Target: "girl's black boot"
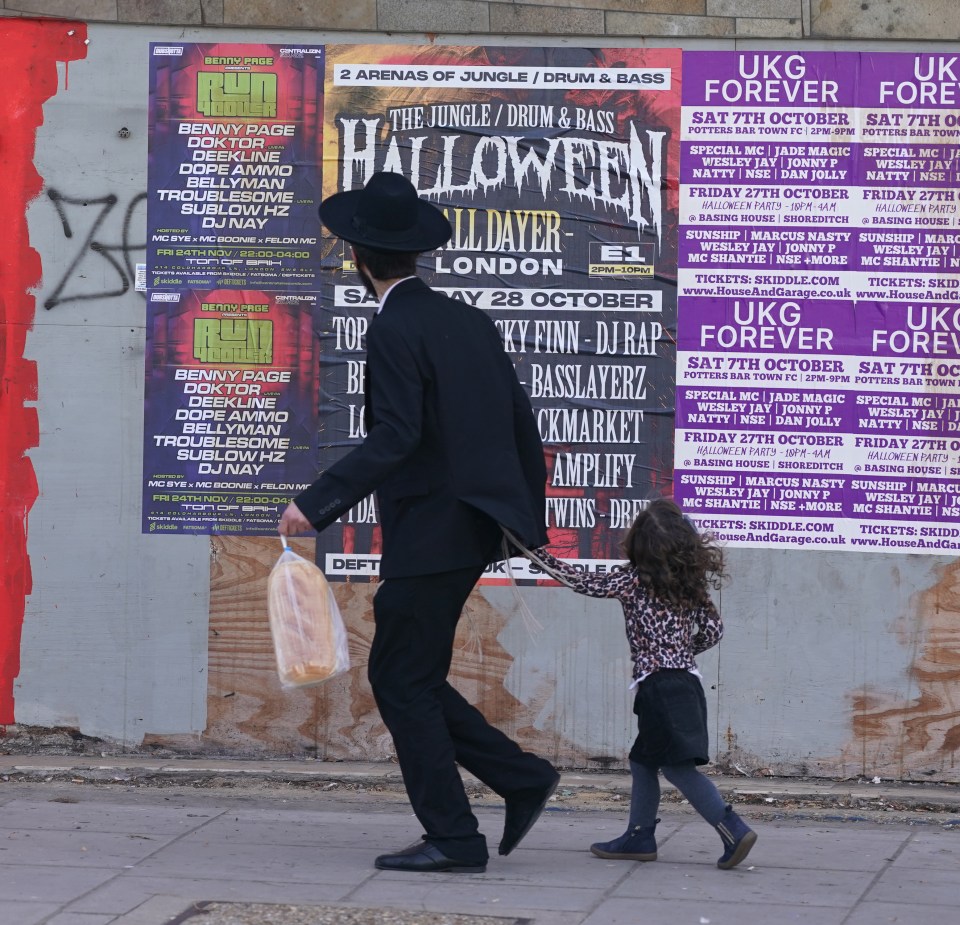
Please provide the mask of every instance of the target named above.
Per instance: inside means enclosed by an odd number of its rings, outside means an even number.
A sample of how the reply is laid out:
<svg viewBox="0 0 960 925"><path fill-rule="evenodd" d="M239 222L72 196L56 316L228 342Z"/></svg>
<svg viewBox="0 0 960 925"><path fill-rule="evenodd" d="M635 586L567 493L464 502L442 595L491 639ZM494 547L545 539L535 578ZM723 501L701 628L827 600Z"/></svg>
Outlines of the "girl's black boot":
<svg viewBox="0 0 960 925"><path fill-rule="evenodd" d="M732 869L746 858L756 841L758 837L733 810L728 803L723 819L715 827L723 840L724 852L716 865L721 869Z"/></svg>
<svg viewBox="0 0 960 925"><path fill-rule="evenodd" d="M611 841L591 844L590 851L597 857L608 859L616 859L642 861L655 861L657 857L657 847L654 833L659 819L651 826L635 826L629 829L623 835Z"/></svg>

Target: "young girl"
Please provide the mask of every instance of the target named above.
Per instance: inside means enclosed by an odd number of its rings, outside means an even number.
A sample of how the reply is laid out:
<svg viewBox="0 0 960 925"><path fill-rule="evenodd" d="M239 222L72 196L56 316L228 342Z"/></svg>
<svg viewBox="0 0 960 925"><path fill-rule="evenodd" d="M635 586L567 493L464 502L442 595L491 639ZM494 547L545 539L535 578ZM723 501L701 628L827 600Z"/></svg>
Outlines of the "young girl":
<svg viewBox="0 0 960 925"><path fill-rule="evenodd" d="M703 818L719 832L725 849L717 864L722 869L732 869L746 857L758 837L724 801L714 784L696 769L709 761L705 698L694 656L716 645L723 633L722 620L708 594L708 587L718 587L724 575L721 550L699 534L671 499L662 498L652 501L631 526L622 546L630 565L603 576L585 575L539 548L529 556L549 574L579 593L594 597L619 599L623 608L633 663L634 711L638 717L638 734L629 755L633 783L627 832L612 841L592 844L591 853L602 858L654 861L657 856L655 833L660 795L658 771L678 789Z"/></svg>

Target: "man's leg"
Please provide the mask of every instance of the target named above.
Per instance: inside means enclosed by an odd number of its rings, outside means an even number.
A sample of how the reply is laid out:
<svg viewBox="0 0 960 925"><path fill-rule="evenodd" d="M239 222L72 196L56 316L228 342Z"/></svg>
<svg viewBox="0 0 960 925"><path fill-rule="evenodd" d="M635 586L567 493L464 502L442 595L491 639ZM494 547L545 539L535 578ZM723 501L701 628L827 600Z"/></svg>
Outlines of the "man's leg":
<svg viewBox="0 0 960 925"><path fill-rule="evenodd" d="M451 685L445 684L439 695L446 723L454 745L457 763L501 796L507 797L519 791L534 790L549 786L556 777L556 771L549 762L530 752L523 751L517 743L493 725Z"/></svg>
<svg viewBox="0 0 960 925"><path fill-rule="evenodd" d="M447 684L440 695L446 719L455 747L458 763L505 799L504 829L498 849L500 855L509 855L537 821L558 784L561 777L549 762L531 753L522 751L517 743L489 723L479 710L469 704L457 691Z"/></svg>
<svg viewBox="0 0 960 925"><path fill-rule="evenodd" d="M457 750L448 727L442 702L452 655L454 638L462 607L483 570L480 566L442 574L385 580L373 600L376 628L367 671L381 716L392 736L408 796L429 841L451 858L486 862L488 849L469 804L456 763Z"/></svg>

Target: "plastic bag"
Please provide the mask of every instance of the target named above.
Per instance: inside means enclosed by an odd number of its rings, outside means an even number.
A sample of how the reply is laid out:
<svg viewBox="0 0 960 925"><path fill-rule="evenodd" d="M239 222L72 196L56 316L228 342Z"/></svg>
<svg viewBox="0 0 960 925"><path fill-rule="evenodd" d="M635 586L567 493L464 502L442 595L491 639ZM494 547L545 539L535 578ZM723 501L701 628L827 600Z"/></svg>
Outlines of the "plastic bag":
<svg viewBox="0 0 960 925"><path fill-rule="evenodd" d="M350 665L346 630L334 595L322 571L313 563L300 556L289 547L285 537L281 537L284 549L268 578L268 611L280 682L285 689L315 685L346 672Z"/></svg>

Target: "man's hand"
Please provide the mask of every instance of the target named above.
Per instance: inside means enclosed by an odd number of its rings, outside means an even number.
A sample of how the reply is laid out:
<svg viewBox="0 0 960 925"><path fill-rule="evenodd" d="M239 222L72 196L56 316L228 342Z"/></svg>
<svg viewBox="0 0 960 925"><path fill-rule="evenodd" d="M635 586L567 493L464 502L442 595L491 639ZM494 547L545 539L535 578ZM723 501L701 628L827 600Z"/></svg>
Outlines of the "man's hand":
<svg viewBox="0 0 960 925"><path fill-rule="evenodd" d="M281 535L292 536L300 535L309 532L313 529L311 523L307 520L294 502L290 502L281 517L279 524L278 531Z"/></svg>

